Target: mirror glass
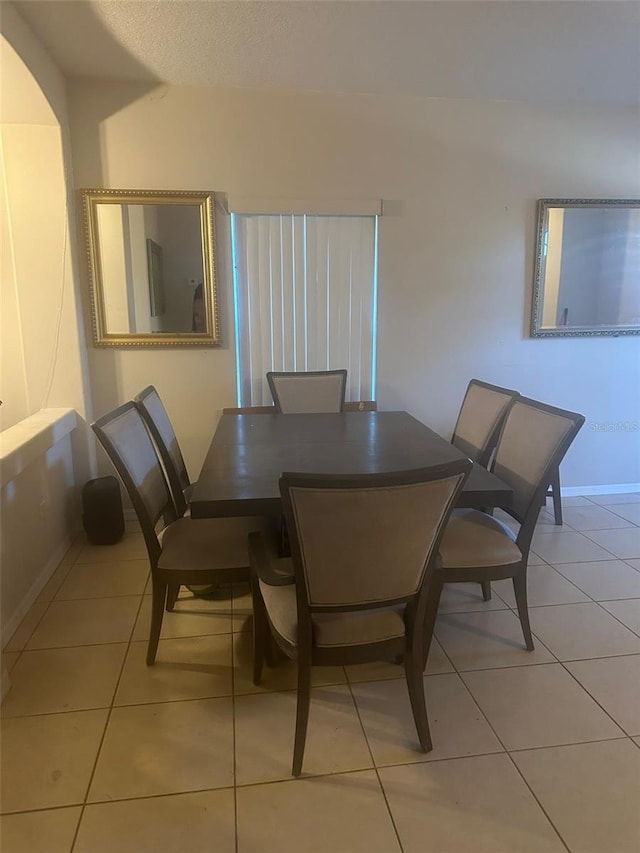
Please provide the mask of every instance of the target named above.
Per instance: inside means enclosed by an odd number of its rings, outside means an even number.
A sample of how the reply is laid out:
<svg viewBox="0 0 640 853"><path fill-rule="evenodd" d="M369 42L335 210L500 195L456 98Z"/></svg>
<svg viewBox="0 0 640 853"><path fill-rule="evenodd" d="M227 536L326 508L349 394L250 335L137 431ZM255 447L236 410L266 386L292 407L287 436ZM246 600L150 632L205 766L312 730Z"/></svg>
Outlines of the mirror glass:
<svg viewBox="0 0 640 853"><path fill-rule="evenodd" d="M206 193L145 192L83 190L93 312L94 340L98 346L165 345L210 345L218 343L214 254L212 196Z"/></svg>
<svg viewBox="0 0 640 853"><path fill-rule="evenodd" d="M640 200L599 200L543 199L538 202L538 225L532 320L532 335L538 337L640 334Z"/></svg>

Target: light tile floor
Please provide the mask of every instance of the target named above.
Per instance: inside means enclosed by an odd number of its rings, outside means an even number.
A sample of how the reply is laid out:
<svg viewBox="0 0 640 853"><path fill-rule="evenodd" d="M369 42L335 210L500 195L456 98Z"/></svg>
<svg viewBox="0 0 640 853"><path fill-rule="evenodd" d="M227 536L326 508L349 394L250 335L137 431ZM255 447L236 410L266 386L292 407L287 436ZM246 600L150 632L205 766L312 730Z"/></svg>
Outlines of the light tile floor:
<svg viewBox="0 0 640 853"><path fill-rule="evenodd" d="M183 592L175 613L165 615L156 666L147 668L144 659L149 621L149 591L142 538L132 527L119 545L97 549L79 540L47 584L2 655L13 685L2 707L2 853L183 853L377 852L518 853L638 853L640 841L640 494L566 499L564 525L557 529L549 512L542 512L530 564L529 590L536 652L525 652L510 582L494 583L492 600L484 603L475 584L446 589L425 679L434 748L428 755L418 751L402 670L391 662L316 671L303 778L290 779L295 706L295 664L283 663L268 671L260 688L251 683L251 602L243 586L217 601L200 601Z"/></svg>

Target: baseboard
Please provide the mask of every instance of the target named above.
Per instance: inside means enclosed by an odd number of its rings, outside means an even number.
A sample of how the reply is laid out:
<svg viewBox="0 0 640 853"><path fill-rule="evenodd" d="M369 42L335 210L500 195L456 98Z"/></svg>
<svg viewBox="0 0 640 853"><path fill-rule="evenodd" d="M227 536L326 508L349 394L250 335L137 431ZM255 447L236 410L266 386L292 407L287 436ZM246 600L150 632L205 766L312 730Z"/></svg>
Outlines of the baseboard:
<svg viewBox="0 0 640 853"><path fill-rule="evenodd" d="M568 497L613 494L623 494L640 492L640 483L626 483L624 484L616 484L592 486L587 486L561 487L561 494Z"/></svg>
<svg viewBox="0 0 640 853"><path fill-rule="evenodd" d="M33 583L16 611L2 626L1 645L3 649L12 637L42 590L62 561L65 555L71 547L77 535L77 531L67 535L50 557L46 564Z"/></svg>

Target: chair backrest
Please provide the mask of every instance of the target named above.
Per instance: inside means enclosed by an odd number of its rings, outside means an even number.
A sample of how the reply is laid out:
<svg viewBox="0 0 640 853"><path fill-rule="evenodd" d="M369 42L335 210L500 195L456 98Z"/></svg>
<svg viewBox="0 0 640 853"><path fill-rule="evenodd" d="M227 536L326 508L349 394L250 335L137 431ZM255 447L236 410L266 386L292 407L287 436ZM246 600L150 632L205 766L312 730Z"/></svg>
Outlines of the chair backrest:
<svg viewBox="0 0 640 853"><path fill-rule="evenodd" d="M236 407L227 407L223 408L222 413L224 415L233 414L231 415L248 414L274 414L277 412L275 405L269 406L258 406Z"/></svg>
<svg viewBox="0 0 640 853"><path fill-rule="evenodd" d="M344 476L284 473L279 482L296 575L299 612L301 606L309 611L370 609L410 600L419 593L436 557L443 530L472 464L468 459L460 459L453 462L428 468L387 473Z"/></svg>
<svg viewBox="0 0 640 853"><path fill-rule="evenodd" d="M332 370L328 371L292 372L267 372L267 379L277 411L284 414L303 413L321 413L340 412L344 403L347 375L347 370Z"/></svg>
<svg viewBox="0 0 640 853"><path fill-rule="evenodd" d="M167 476L178 515L184 515L187 505L184 495L184 490L191 484L178 440L166 410L156 389L152 384L135 396L134 402L145 422L158 448Z"/></svg>
<svg viewBox="0 0 640 853"><path fill-rule="evenodd" d="M519 396L512 404L505 419L497 444L492 469L496 476L512 487L514 495L512 506L507 511L521 523L518 541L519 548L528 550L538 514L545 500L549 485L563 458L585 420L583 415L544 404L529 398Z"/></svg>
<svg viewBox="0 0 640 853"><path fill-rule="evenodd" d="M516 391L489 384L473 378L468 385L453 433L451 442L474 461L486 467L489 462L509 406L520 394Z"/></svg>
<svg viewBox="0 0 640 853"><path fill-rule="evenodd" d="M127 490L137 515L152 563L156 562L161 549L155 529L160 517L167 525L177 518L172 498L154 442L136 405L130 401L92 423L92 428L112 461Z"/></svg>
<svg viewBox="0 0 640 853"><path fill-rule="evenodd" d="M377 412L377 405L376 401L354 401L350 402L343 402L342 411L347 412Z"/></svg>

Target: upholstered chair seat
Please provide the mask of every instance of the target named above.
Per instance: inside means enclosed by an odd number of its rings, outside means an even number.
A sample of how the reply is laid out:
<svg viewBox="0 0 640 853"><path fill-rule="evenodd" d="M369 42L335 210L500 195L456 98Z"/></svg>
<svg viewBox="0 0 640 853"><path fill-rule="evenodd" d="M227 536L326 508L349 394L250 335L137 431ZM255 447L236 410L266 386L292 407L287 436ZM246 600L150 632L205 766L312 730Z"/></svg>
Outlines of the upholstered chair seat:
<svg viewBox="0 0 640 853"><path fill-rule="evenodd" d="M250 532L265 529L265 520L258 517L219 518L192 520L190 516L185 516L166 527L159 535L162 551L158 561L158 568L176 571L198 571L209 572L216 569L227 569L246 568L248 564L248 536Z"/></svg>
<svg viewBox="0 0 640 853"><path fill-rule="evenodd" d="M392 639L404 637L406 629L404 619L404 606L361 611L326 613L315 613L312 617L314 644L318 647L354 646L382 642ZM295 646L297 637L298 617L295 585L273 586L260 581L260 590L268 612L272 627L285 642Z"/></svg>
<svg viewBox="0 0 640 853"><path fill-rule="evenodd" d="M444 571L449 567L463 568L467 567L508 565L521 562L522 554L516 543L516 536L508 526L491 516L475 510L455 510L450 519L440 547L440 554Z"/></svg>

